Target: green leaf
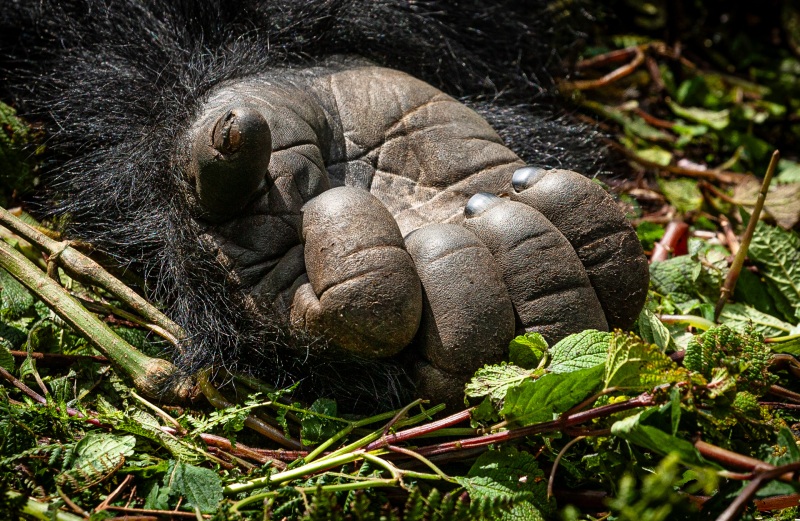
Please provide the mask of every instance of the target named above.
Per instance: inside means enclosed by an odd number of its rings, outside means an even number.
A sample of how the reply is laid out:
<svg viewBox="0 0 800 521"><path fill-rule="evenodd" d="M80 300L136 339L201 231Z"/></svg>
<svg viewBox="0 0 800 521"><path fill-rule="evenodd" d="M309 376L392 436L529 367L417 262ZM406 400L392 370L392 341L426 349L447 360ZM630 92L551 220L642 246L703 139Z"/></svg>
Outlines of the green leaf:
<svg viewBox="0 0 800 521"><path fill-rule="evenodd" d="M708 466L709 464L689 441L684 440L655 427L643 424L644 420L657 411L657 408L651 408L633 416L625 418L614 423L611 428L612 434L641 447L662 455L673 453L678 454L684 464L695 466Z"/></svg>
<svg viewBox="0 0 800 521"><path fill-rule="evenodd" d="M628 334L616 332L611 337L607 360L605 364L604 382L605 388L614 387L621 387L635 389L648 389L661 384L684 380L688 378L686 372L680 368L656 346L645 342L633 334Z"/></svg>
<svg viewBox="0 0 800 521"><path fill-rule="evenodd" d="M456 481L465 488L472 500L501 500L510 501L511 507L500 519L507 521L537 521L545 519L544 515L554 515L554 504L547 501L547 492L546 477L531 454L520 451L513 447L507 447L500 450L494 450L483 453L476 461L466 477L455 477Z"/></svg>
<svg viewBox="0 0 800 521"><path fill-rule="evenodd" d="M746 304L753 307L759 311L777 317L782 317L783 315L779 310L768 288L770 284L764 279L757 274L747 269L743 269L740 273L734 291L733 298L737 303ZM787 302L786 307L791 309Z"/></svg>
<svg viewBox="0 0 800 521"><path fill-rule="evenodd" d="M703 196L695 180L687 178L681 178L670 180L658 177L658 184L666 199L681 213L687 213L700 210L703 203Z"/></svg>
<svg viewBox="0 0 800 521"><path fill-rule="evenodd" d="M314 444L328 439L336 434L344 425L344 423L324 417L324 416L337 417L337 405L335 400L324 398L320 398L313 403L308 409L311 414L303 414L301 420L301 437L304 443L309 444Z"/></svg>
<svg viewBox="0 0 800 521"><path fill-rule="evenodd" d="M10 342L3 338L0 338L0 366L10 372L13 372L15 368L15 363L14 358L10 351L13 347Z"/></svg>
<svg viewBox="0 0 800 521"><path fill-rule="evenodd" d="M683 118L709 127L716 130L722 130L729 126L730 122L730 111L727 109L719 111L715 111L694 107L683 107L674 102L667 100L672 111L678 116Z"/></svg>
<svg viewBox="0 0 800 521"><path fill-rule="evenodd" d="M720 315L720 323L724 324L740 332L745 332L749 326L751 326L766 337L776 337L790 333L793 329L792 325L770 315L761 312L752 307L739 303L731 303L725 305Z"/></svg>
<svg viewBox="0 0 800 521"><path fill-rule="evenodd" d="M551 361L548 367L549 371L556 374L567 373L596 366L606 361L611 333L594 330L587 330L580 333L569 335L557 343L551 350Z"/></svg>
<svg viewBox="0 0 800 521"><path fill-rule="evenodd" d="M666 166L670 164L673 156L672 153L659 147L651 147L647 148L635 150L635 154L640 158L646 161L651 162L660 166Z"/></svg>
<svg viewBox="0 0 800 521"><path fill-rule="evenodd" d="M796 356L800 356L800 335L792 335L786 340L784 340L780 337L772 339L772 341L766 345L768 345L772 352L790 354Z"/></svg>
<svg viewBox="0 0 800 521"><path fill-rule="evenodd" d="M75 448L75 457L71 468L86 471L99 471L117 465L121 458L131 456L136 443L135 436L122 436L106 433L91 432L78 442Z"/></svg>
<svg viewBox="0 0 800 521"><path fill-rule="evenodd" d="M800 183L800 164L796 162L785 159L780 159L778 164L777 171L778 172L774 179L777 182L782 184L795 183Z"/></svg>
<svg viewBox="0 0 800 521"><path fill-rule="evenodd" d="M634 331L645 341L656 345L663 351L670 349L674 349L675 345L667 327L660 321L656 315L646 308L643 308L634 327Z"/></svg>
<svg viewBox="0 0 800 521"><path fill-rule="evenodd" d="M636 228L637 236L642 244L642 247L646 250L650 250L654 247L655 243L663 237L665 229L662 225L657 224L647 221L642 221Z"/></svg>
<svg viewBox="0 0 800 521"><path fill-rule="evenodd" d="M193 509L197 508L202 513L212 514L216 512L217 508L223 497L223 491L220 479L216 472L209 469L198 467L182 462L178 462L167 473L165 483L172 489L172 493L185 497L184 505Z"/></svg>
<svg viewBox="0 0 800 521"><path fill-rule="evenodd" d="M526 369L536 369L548 348L548 344L544 338L540 333L529 333L515 337L509 344L509 361L513 364Z"/></svg>
<svg viewBox="0 0 800 521"><path fill-rule="evenodd" d="M759 265L760 270L764 277L771 281L788 301L794 310L796 318L800 318L800 237L794 232L771 226L759 221L748 251L750 258Z"/></svg>
<svg viewBox="0 0 800 521"><path fill-rule="evenodd" d="M509 387L516 385L531 376L531 371L522 368L514 365L506 364L486 366L478 370L470 381L466 386L466 396L472 398L479 398L488 396L495 404L501 403L504 398Z"/></svg>
<svg viewBox="0 0 800 521"><path fill-rule="evenodd" d="M536 380L525 380L520 384L508 390L501 413L509 422L523 426L553 420L555 415L565 412L581 402L601 387L601 376L603 372L603 365L593 367L563 374L548 373Z"/></svg>
<svg viewBox="0 0 800 521"><path fill-rule="evenodd" d="M0 268L0 309L3 315L10 318L18 318L27 312L34 305L34 298L28 290L11 276L6 270Z"/></svg>

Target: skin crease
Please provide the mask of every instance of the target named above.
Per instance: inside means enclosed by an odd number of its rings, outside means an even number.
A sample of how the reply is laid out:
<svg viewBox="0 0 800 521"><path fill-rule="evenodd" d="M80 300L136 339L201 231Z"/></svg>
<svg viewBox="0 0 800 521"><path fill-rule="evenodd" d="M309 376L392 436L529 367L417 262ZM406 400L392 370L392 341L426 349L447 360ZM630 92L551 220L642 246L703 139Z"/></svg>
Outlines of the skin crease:
<svg viewBox="0 0 800 521"><path fill-rule="evenodd" d="M530 175L513 175L525 166L483 118L448 95L402 72L363 64L347 64L280 72L221 85L211 94L185 138L184 169L194 190L187 195L205 229L204 240L213 245L232 280L254 301L269 304L295 327L322 337L342 349L366 357L388 357L403 352L413 360L419 393L430 398L458 401L463 383L483 364L500 361L511 338L522 331L539 331L551 342L587 328L630 327L643 303L648 281L646 261L634 232L614 203L598 186L573 172L531 170ZM498 194L506 198L470 197L477 193Z"/></svg>

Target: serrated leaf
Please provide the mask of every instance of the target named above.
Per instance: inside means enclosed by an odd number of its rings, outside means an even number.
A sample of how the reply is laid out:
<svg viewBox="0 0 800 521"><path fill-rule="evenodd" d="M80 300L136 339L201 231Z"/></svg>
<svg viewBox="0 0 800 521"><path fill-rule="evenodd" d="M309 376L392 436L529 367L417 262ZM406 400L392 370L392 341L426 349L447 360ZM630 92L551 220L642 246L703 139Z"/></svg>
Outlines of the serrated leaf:
<svg viewBox="0 0 800 521"><path fill-rule="evenodd" d="M611 428L612 434L653 452L663 455L674 453L678 454L682 462L688 465L699 466L708 466L709 464L690 442L672 435L657 428L643 423L645 419L658 409L652 408L630 417L625 418L614 423Z"/></svg>
<svg viewBox="0 0 800 521"><path fill-rule="evenodd" d="M510 423L523 426L553 420L555 415L565 412L581 402L602 386L603 365L561 374L549 373L536 380L528 380L508 389L501 413Z"/></svg>
<svg viewBox="0 0 800 521"><path fill-rule="evenodd" d="M500 519L508 521L537 521L545 519L542 514L549 515L553 514L553 504L547 501L547 489L545 476L532 455L526 452L519 451L513 447L486 452L477 459L466 477L455 477L456 481L466 489L472 500L505 500L511 502L511 507Z"/></svg>
<svg viewBox="0 0 800 521"><path fill-rule="evenodd" d="M153 416L138 409L133 409L126 412L124 417L115 425L117 429L149 439L168 450L174 458L181 461L192 462L200 460L197 451L191 448L173 436L163 431L159 423Z"/></svg>
<svg viewBox="0 0 800 521"><path fill-rule="evenodd" d="M557 343L551 350L551 360L547 370L555 374L566 373L597 366L606 360L611 333L594 330L587 330L580 333L569 335Z"/></svg>
<svg viewBox="0 0 800 521"><path fill-rule="evenodd" d="M465 391L467 397L472 398L479 398L488 396L493 402L497 404L501 403L504 398L509 387L516 385L532 375L530 371L514 365L508 364L502 364L498 365L486 366L478 370L470 381L466 386Z"/></svg>
<svg viewBox="0 0 800 521"><path fill-rule="evenodd" d="M11 318L18 318L29 310L34 305L34 298L28 290L11 276L6 270L0 268L0 307L4 316Z"/></svg>
<svg viewBox="0 0 800 521"><path fill-rule="evenodd" d="M344 425L344 423L333 420L314 414L306 414L301 416L301 438L305 444L315 444L325 440L335 435ZM331 399L323 398L317 400L309 407L309 411L332 417L336 417L338 413L336 401Z"/></svg>
<svg viewBox="0 0 800 521"><path fill-rule="evenodd" d="M748 251L750 258L759 265L760 270L764 277L771 281L791 305L795 312L796 318L800 312L800 237L794 232L771 226L759 221Z"/></svg>
<svg viewBox="0 0 800 521"><path fill-rule="evenodd" d="M612 334L607 360L605 364L604 382L605 388L618 387L637 389L649 389L660 384L684 380L689 376L669 358L661 352L657 346L645 342L633 334L617 333Z"/></svg>
<svg viewBox="0 0 800 521"><path fill-rule="evenodd" d="M120 458L132 455L137 440L132 436L120 436L112 434L91 432L78 442L75 448L74 457L72 468L87 471L101 471L120 462Z"/></svg>
<svg viewBox="0 0 800 521"><path fill-rule="evenodd" d="M663 351L674 348L675 344L670 333L668 328L660 321L657 316L645 307L640 314L634 327L634 329L640 338L659 347Z"/></svg>
<svg viewBox="0 0 800 521"><path fill-rule="evenodd" d="M219 504L223 498L223 490L219 476L212 470L181 462L177 462L168 472L164 482L171 488L173 493L183 496L186 500L184 504L192 509L196 508L202 513L211 514L215 513Z"/></svg>
<svg viewBox="0 0 800 521"><path fill-rule="evenodd" d="M526 369L535 369L548 349L548 345L543 336L539 333L527 333L516 337L509 343L509 361L513 364Z"/></svg>
<svg viewBox="0 0 800 521"><path fill-rule="evenodd" d="M743 333L751 326L766 337L776 337L790 333L793 329L792 325L770 315L761 312L750 306L739 303L730 303L725 305L720 315L720 323L727 325L733 329Z"/></svg>
<svg viewBox="0 0 800 521"><path fill-rule="evenodd" d="M783 317L783 316L769 290L769 283L757 274L744 268L740 273L734 290L733 299L736 303L746 304L764 313L777 317ZM787 303L786 308L792 309Z"/></svg>
<svg viewBox="0 0 800 521"><path fill-rule="evenodd" d="M10 372L13 372L15 368L15 363L14 358L10 351L13 347L10 342L3 338L0 338L0 366Z"/></svg>
<svg viewBox="0 0 800 521"><path fill-rule="evenodd" d="M705 248L693 255L683 255L664 261L651 263L650 268L651 286L656 293L662 295L668 295L683 313L687 312L686 306L693 306L697 304L698 299L703 302L714 302L718 299L724 272L721 265L726 264L724 257L718 252Z"/></svg>

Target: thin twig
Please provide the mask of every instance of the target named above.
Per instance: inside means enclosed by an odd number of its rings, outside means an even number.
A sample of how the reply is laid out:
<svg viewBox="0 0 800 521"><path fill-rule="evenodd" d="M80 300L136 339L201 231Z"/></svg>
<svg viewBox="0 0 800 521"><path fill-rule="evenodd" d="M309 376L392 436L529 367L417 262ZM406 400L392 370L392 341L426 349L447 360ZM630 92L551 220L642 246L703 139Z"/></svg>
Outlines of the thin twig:
<svg viewBox="0 0 800 521"><path fill-rule="evenodd" d="M579 436L574 438L565 444L565 445L558 454L553 463L548 481L547 490L547 498L550 499L553 495L553 488L555 477L556 471L563 456L564 456L568 449L581 440L585 439L585 436Z"/></svg>
<svg viewBox="0 0 800 521"><path fill-rule="evenodd" d="M789 464L771 469L758 474L736 498L722 514L718 517L716 521L733 521L739 518L746 505L750 502L760 488L767 482L777 478L786 474L793 474L800 470L800 462Z"/></svg>
<svg viewBox="0 0 800 521"><path fill-rule="evenodd" d="M612 71L600 78L593 80L578 80L570 82L565 82L561 85L566 89L575 90L587 90L599 88L614 82L634 72L644 61L645 55L641 48L637 47L633 49L633 59L628 63Z"/></svg>
<svg viewBox="0 0 800 521"><path fill-rule="evenodd" d="M133 480L134 478L133 474L128 474L122 482L118 485L116 489L109 494L101 503L94 508L94 512L98 512L107 509L110 503L116 499Z"/></svg>
<svg viewBox="0 0 800 521"><path fill-rule="evenodd" d="M769 186L778 163L780 156L779 150L775 150L773 154L765 176L763 180L760 192L746 229L741 240L741 245L735 257L724 282L722 286L719 300L715 308L714 320L718 321L723 308L735 288L740 273L742 268L758 221L765 202Z"/></svg>
<svg viewBox="0 0 800 521"><path fill-rule="evenodd" d="M262 420L252 415L248 415L244 422L245 426L288 448L297 449L301 449L303 444L293 439L289 438L280 430L268 424ZM200 389L207 399L214 407L219 409L233 407L233 404L227 401L211 384L208 379L207 370L198 374L197 381Z"/></svg>

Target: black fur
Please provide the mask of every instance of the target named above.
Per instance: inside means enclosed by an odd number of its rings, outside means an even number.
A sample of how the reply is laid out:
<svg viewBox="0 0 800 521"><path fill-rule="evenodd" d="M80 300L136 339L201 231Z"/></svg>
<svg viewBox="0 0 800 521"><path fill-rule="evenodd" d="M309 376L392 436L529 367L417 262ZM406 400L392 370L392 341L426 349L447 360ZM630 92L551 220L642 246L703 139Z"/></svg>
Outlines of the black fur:
<svg viewBox="0 0 800 521"><path fill-rule="evenodd" d="M270 69L305 64L332 54L359 54L382 65L407 71L460 98L483 114L516 152L531 164L566 167L592 174L598 169L598 144L592 132L561 117L550 96L550 71L579 36L572 28L584 14L570 1L557 12L547 10L546 1L294 0L229 2L193 0L4 0L1 11L3 85L26 119L44 123L49 131L45 184L55 212L68 218L67 233L91 242L123 264L141 271L150 285L148 292L191 336L186 353L176 356L176 363L189 374L206 365L223 364L232 370L253 369L253 353L278 385L306 377L313 392L343 395L335 375L353 361L337 361L335 355L312 361L306 359L307 341L288 336L282 326L267 319L257 323L242 312L237 295L225 286L220 267L201 244L180 189L182 177L170 161L176 152L176 139L209 89L222 81ZM344 386L354 396L400 397L407 386L402 371L384 364L359 373L376 375L360 389Z"/></svg>

